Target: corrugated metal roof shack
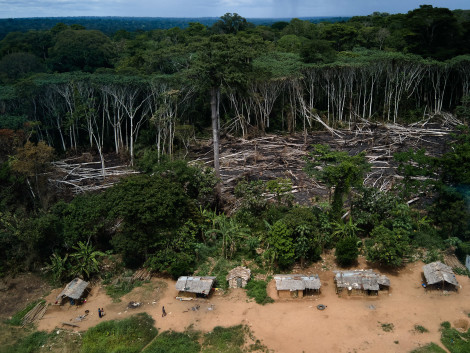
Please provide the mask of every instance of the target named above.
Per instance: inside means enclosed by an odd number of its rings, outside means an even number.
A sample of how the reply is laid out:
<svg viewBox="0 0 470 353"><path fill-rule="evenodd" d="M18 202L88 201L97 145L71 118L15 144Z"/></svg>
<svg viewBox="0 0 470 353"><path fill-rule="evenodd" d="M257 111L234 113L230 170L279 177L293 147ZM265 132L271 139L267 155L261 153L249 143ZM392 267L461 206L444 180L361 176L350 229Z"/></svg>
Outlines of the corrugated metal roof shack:
<svg viewBox="0 0 470 353"><path fill-rule="evenodd" d="M390 285L390 281L388 277L376 273L371 270L352 270L350 271L335 271L335 278L334 278L336 289L336 293L341 297L345 292L349 295L378 295L379 290L389 289Z"/></svg>
<svg viewBox="0 0 470 353"><path fill-rule="evenodd" d="M183 297L207 297L210 293L215 281L216 277L212 276L180 276L176 284L176 288L179 292L178 296Z"/></svg>
<svg viewBox="0 0 470 353"><path fill-rule="evenodd" d="M425 286L426 290L430 289L445 290L457 290L459 285L452 268L438 261L423 266L423 273L425 282Z"/></svg>
<svg viewBox="0 0 470 353"><path fill-rule="evenodd" d="M320 292L321 282L318 275L312 275L308 276L301 274L278 274L273 277L276 283L277 294L279 298L301 298L305 295L319 294Z"/></svg>
<svg viewBox="0 0 470 353"><path fill-rule="evenodd" d="M227 282L228 280L229 288L244 288L250 278L251 274L251 270L245 267L239 266L230 271L226 277Z"/></svg>
<svg viewBox="0 0 470 353"><path fill-rule="evenodd" d="M71 304L83 298L87 293L87 289L90 283L78 278L76 278L69 282L60 294L56 298L56 303L61 305L63 300L68 298L71 299Z"/></svg>

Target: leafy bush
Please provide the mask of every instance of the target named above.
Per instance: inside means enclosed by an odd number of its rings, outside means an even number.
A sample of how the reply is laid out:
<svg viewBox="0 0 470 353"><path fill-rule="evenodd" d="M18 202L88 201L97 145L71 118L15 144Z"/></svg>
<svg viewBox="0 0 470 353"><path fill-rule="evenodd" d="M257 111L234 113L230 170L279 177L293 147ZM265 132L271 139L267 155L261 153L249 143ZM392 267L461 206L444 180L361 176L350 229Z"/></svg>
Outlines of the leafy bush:
<svg viewBox="0 0 470 353"><path fill-rule="evenodd" d="M89 329L83 336L83 343L81 353L100 353L104 352L111 353L136 353L141 351L157 334L157 330L153 327L154 321L147 313L140 313L123 320L116 320L103 322L96 326Z"/></svg>
<svg viewBox="0 0 470 353"><path fill-rule="evenodd" d="M357 237L348 237L341 240L337 243L335 252L336 260L340 266L349 266L356 262L359 254L359 250L358 249L357 244L359 240Z"/></svg>
<svg viewBox="0 0 470 353"><path fill-rule="evenodd" d="M367 258L368 261L380 263L384 265L395 267L401 266L403 263L403 258L410 252L409 243L409 237L400 229L393 231L381 225L373 229L370 240L366 242Z"/></svg>
<svg viewBox="0 0 470 353"><path fill-rule="evenodd" d="M268 296L267 291L267 282L262 280L250 280L245 287L247 291L247 295L250 297L255 299L256 303L263 305L268 304L266 303L271 303L275 300Z"/></svg>
<svg viewBox="0 0 470 353"><path fill-rule="evenodd" d="M198 341L198 335L194 333L190 332L179 333L179 332L166 331L157 336L152 342L142 353L196 353L200 352L201 347Z"/></svg>
<svg viewBox="0 0 470 353"><path fill-rule="evenodd" d="M452 353L465 353L470 352L470 330L464 333L461 333L455 329L450 328L450 323L446 322L441 324L442 327L441 332L441 341L448 350Z"/></svg>
<svg viewBox="0 0 470 353"><path fill-rule="evenodd" d="M114 302L119 302L121 297L132 291L135 288L141 286L142 282L140 281L130 281L120 280L118 283L114 284L110 284L105 286L106 294L112 298Z"/></svg>
<svg viewBox="0 0 470 353"><path fill-rule="evenodd" d="M243 353L242 348L245 342L245 333L242 325L238 325L233 327L225 328L218 326L213 329L213 331L208 333L204 335L203 352L206 353L217 353L221 352L228 353Z"/></svg>
<svg viewBox="0 0 470 353"><path fill-rule="evenodd" d="M424 327L420 325L415 325L414 328L415 331L421 333L429 332L429 330Z"/></svg>
<svg viewBox="0 0 470 353"><path fill-rule="evenodd" d="M436 344L434 343L430 343L410 352L411 353L446 353L446 351Z"/></svg>

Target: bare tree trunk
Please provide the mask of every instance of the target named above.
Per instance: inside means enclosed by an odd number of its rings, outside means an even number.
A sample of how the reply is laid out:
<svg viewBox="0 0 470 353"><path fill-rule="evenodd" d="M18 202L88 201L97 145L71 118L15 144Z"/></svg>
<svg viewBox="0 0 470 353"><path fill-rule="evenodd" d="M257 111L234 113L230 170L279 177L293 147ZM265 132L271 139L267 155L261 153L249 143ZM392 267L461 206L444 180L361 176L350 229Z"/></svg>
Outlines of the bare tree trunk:
<svg viewBox="0 0 470 353"><path fill-rule="evenodd" d="M214 162L215 175L218 180L216 188L217 193L220 197L221 192L220 175L219 150L219 120L218 109L217 105L218 101L219 87L212 87L210 92L211 98L210 105L211 103L211 112L212 126L213 140Z"/></svg>

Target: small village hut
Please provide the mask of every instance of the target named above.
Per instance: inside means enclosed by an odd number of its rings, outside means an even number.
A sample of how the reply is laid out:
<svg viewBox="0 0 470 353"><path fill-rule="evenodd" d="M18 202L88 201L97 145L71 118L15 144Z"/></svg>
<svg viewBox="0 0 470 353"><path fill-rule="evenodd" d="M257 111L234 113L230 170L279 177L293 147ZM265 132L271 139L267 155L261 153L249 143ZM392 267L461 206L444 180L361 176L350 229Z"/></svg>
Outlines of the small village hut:
<svg viewBox="0 0 470 353"><path fill-rule="evenodd" d="M210 293L215 281L216 277L212 276L180 276L176 284L176 288L179 292L178 296L183 297L207 297Z"/></svg>
<svg viewBox="0 0 470 353"><path fill-rule="evenodd" d="M301 298L305 295L312 294L317 294L320 292L321 282L318 275L311 275L309 276L301 274L278 274L274 276L274 278L279 298Z"/></svg>
<svg viewBox="0 0 470 353"><path fill-rule="evenodd" d="M378 295L379 290L388 289L390 286L390 281L387 276L376 273L371 270L352 270L350 271L335 271L335 277L334 279L336 287L336 293L341 296L345 290L348 295Z"/></svg>
<svg viewBox="0 0 470 353"><path fill-rule="evenodd" d="M229 288L244 288L249 280L251 275L251 270L245 267L239 266L230 271L226 277L227 282L228 280Z"/></svg>
<svg viewBox="0 0 470 353"><path fill-rule="evenodd" d="M79 278L76 278L69 282L60 294L56 297L56 303L61 303L65 299L69 298L71 301L71 303L78 301L86 295L89 283Z"/></svg>
<svg viewBox="0 0 470 353"><path fill-rule="evenodd" d="M435 289L456 289L459 285L454 273L453 274L452 268L438 261L423 266L423 271L425 282L426 288Z"/></svg>

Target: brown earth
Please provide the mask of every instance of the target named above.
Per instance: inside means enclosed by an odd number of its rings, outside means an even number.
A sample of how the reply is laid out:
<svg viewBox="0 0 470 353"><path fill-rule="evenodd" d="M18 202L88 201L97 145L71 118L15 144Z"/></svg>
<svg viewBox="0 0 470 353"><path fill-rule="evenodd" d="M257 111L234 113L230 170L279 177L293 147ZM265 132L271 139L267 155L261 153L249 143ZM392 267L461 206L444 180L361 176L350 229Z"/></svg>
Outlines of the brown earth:
<svg viewBox="0 0 470 353"><path fill-rule="evenodd" d="M7 277L3 279L0 279L0 320L9 318L15 313L23 309L31 302L41 297L50 291L52 288L37 275L30 273L26 273L12 277Z"/></svg>
<svg viewBox="0 0 470 353"><path fill-rule="evenodd" d="M390 292L381 292L378 297L338 298L335 293L332 272L335 268L330 254L324 261L302 271L307 274L318 273L322 281L322 293L318 296L311 296L300 299L278 300L273 281L268 286L268 293L275 299L275 303L262 306L250 300L242 289L231 290L225 294L221 291L215 291L210 298L185 301L176 300L177 292L171 279L152 278L151 282L123 297L121 303L115 303L106 295L103 287L94 287L86 303L81 307L67 305L51 306L37 327L41 330L52 331L64 321L80 325L74 330L85 330L104 320L122 318L144 311L152 315L159 330L183 331L187 327L207 332L217 326L248 325L256 338L269 348L277 352L406 352L431 342L440 343L440 323L447 320L460 328L467 325L470 311L470 278L457 275L461 287L457 293L425 292L421 285L422 262L412 263L394 273L388 273L392 283ZM142 306L135 309L126 308L130 301L143 302ZM53 304L60 289L55 289L46 299ZM81 322L74 320L86 310L90 310L90 314ZM415 324L426 328L430 332L420 333L415 330ZM105 309L105 317L99 320L97 311L99 307ZM384 331L381 324L393 324L392 332ZM361 258L356 268L368 268L365 260ZM316 306L321 303L327 306L324 311L317 310ZM162 318L162 305L166 308L167 316Z"/></svg>

